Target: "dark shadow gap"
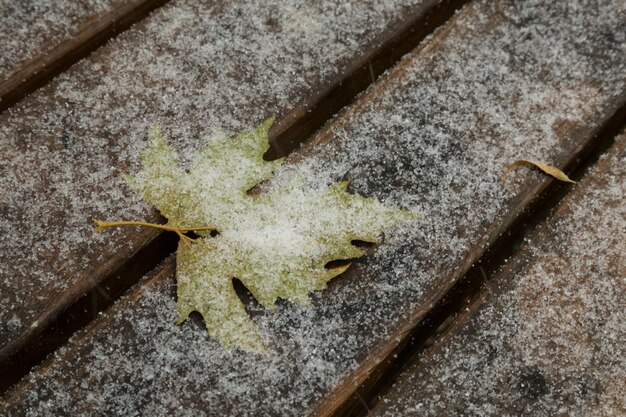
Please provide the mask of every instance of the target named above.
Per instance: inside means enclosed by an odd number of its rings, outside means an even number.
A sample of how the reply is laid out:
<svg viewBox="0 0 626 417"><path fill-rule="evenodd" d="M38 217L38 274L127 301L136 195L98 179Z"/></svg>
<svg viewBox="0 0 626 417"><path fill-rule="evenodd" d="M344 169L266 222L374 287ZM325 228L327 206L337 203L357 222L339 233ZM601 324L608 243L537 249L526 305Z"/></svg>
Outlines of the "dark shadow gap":
<svg viewBox="0 0 626 417"><path fill-rule="evenodd" d="M232 281L233 287L238 297L244 306L249 315L253 318L255 311L259 311L262 307L258 301L251 292L239 278L233 278Z"/></svg>
<svg viewBox="0 0 626 417"><path fill-rule="evenodd" d="M184 233L184 235L193 240L195 240L203 237L204 236L199 235L192 231ZM218 230L212 230L207 234L211 237L215 237L221 234L220 233Z"/></svg>
<svg viewBox="0 0 626 417"><path fill-rule="evenodd" d="M339 260L334 260L327 263L326 262L325 268L328 269L332 269L340 267L343 267L350 264L355 261L353 260L355 259L337 259Z"/></svg>
<svg viewBox="0 0 626 417"><path fill-rule="evenodd" d="M352 239L351 244L357 247L365 250L375 248L373 247L377 244L374 242L370 242L359 240L353 240Z"/></svg>

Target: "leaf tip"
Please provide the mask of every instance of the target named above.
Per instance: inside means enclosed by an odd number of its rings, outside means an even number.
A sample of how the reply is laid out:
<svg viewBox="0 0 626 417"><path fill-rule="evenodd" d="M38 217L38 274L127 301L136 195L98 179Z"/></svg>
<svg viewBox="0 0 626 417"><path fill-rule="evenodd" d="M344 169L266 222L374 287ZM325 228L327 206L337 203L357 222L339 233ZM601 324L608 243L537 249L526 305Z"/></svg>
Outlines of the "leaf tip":
<svg viewBox="0 0 626 417"><path fill-rule="evenodd" d="M273 124L276 118L275 115L272 115L264 120L261 125L263 130L268 131L270 131L269 130Z"/></svg>
<svg viewBox="0 0 626 417"><path fill-rule="evenodd" d="M177 325L180 325L184 323L187 319L189 315L188 313L186 314L184 313L179 311L177 317L175 321Z"/></svg>
<svg viewBox="0 0 626 417"><path fill-rule="evenodd" d="M425 216L424 215L423 213L415 211L408 209L401 209L400 211L399 209L399 214L400 220L411 221L423 220Z"/></svg>
<svg viewBox="0 0 626 417"><path fill-rule="evenodd" d="M349 185L349 181L345 180L337 183L337 188L343 190L343 191L347 191Z"/></svg>
<svg viewBox="0 0 626 417"><path fill-rule="evenodd" d="M329 274L331 279L336 277L342 274L347 270L349 269L352 264L353 263L348 263L345 265L340 266L330 269L329 270Z"/></svg>
<svg viewBox="0 0 626 417"><path fill-rule="evenodd" d="M139 181L136 176L130 174L123 173L119 176L133 189L138 185Z"/></svg>
<svg viewBox="0 0 626 417"><path fill-rule="evenodd" d="M150 136L153 137L161 137L161 130L159 125L157 122L153 122L150 127Z"/></svg>
<svg viewBox="0 0 626 417"><path fill-rule="evenodd" d="M268 150L270 145L269 132L275 120L275 116L270 116L261 123L256 128L253 132L255 131L258 138L262 139L263 144L267 146Z"/></svg>

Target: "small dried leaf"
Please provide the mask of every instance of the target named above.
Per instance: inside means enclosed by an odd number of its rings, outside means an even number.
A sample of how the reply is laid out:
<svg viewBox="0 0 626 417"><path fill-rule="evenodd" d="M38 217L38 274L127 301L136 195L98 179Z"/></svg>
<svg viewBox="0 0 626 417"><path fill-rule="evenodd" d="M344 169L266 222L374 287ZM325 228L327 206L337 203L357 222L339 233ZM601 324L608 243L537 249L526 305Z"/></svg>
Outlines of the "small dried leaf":
<svg viewBox="0 0 626 417"><path fill-rule="evenodd" d="M538 168L547 174L561 181L571 183L577 183L571 179L564 173L559 169L553 166L548 165L541 162L529 160L517 160L509 165L501 180L500 184L504 184L509 173L517 167L524 165L530 166L534 166Z"/></svg>

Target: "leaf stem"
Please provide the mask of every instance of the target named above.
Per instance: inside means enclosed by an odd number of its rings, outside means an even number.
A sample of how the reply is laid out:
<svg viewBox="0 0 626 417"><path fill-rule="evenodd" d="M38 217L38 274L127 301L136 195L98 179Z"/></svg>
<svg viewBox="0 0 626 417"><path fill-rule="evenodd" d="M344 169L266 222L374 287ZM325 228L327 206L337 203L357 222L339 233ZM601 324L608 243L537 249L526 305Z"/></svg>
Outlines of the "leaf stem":
<svg viewBox="0 0 626 417"><path fill-rule="evenodd" d="M96 220L94 222L96 226L96 231L99 232L107 228L122 226L136 226L147 227L167 231L176 233L184 243L189 243L192 239L185 235L184 233L192 231L212 231L220 229L214 226L194 227L187 227L183 228L164 224L159 224L137 221L123 221L107 222Z"/></svg>

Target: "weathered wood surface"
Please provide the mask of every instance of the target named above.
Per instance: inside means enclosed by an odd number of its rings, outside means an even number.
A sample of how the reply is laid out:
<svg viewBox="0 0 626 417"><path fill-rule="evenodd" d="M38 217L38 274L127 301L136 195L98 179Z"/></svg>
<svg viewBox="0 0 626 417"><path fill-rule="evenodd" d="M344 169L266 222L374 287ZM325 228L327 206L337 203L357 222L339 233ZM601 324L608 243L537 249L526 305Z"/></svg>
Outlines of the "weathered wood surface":
<svg viewBox="0 0 626 417"><path fill-rule="evenodd" d="M57 1L43 1L29 2L2 0L0 6L0 111L12 104L43 82L107 40L115 34L141 18L151 10L163 4L166 0L141 0L123 1L119 0Z"/></svg>
<svg viewBox="0 0 626 417"><path fill-rule="evenodd" d="M382 397L372 416L447 416L470 415L493 416L611 416L626 415L626 344L626 239L626 204L626 135L622 135L601 161L589 172L560 206L553 217L540 227L490 285L488 292L450 331L401 375L388 394Z"/></svg>
<svg viewBox="0 0 626 417"><path fill-rule="evenodd" d="M317 184L346 178L359 193L423 211L426 220L388 233L384 242L316 297L312 308L281 303L274 314L249 306L275 353L267 359L223 350L207 335L200 321L175 326L174 260L168 259L146 284L135 289L16 388L0 411L7 414L59 412L89 414L176 413L182 410L194 415L329 415L391 353L430 308L551 181L530 169L517 172L503 188L497 183L507 163L522 157L564 166L573 161L593 140L595 132L625 103L624 18L619 1L588 1L534 4L509 1L479 1L464 9L440 32L412 54L292 158L278 176L301 169Z"/></svg>
<svg viewBox="0 0 626 417"><path fill-rule="evenodd" d="M212 130L220 128L231 133L253 125L272 115L277 115L276 132L280 133L296 123L320 95L332 93L366 59L375 57L411 21L417 24L441 1L399 0L380 4L374 1L343 4L332 2L216 2L176 1L156 11L150 17L53 80L50 84L0 115L0 189L0 266L0 359L10 356L51 322L64 307L111 275L115 280L118 271L158 234L148 230L120 230L104 235L93 234L93 219L133 218L160 221L156 212L138 199L119 176L135 169L151 123L158 122L186 159Z"/></svg>
<svg viewBox="0 0 626 417"><path fill-rule="evenodd" d="M80 2L68 0L63 1L18 2L3 0L0 4L0 57L0 79L6 79L26 62L43 53L48 52L56 45L72 37L84 23L94 16L107 11L119 5L121 1L111 0L95 0Z"/></svg>

